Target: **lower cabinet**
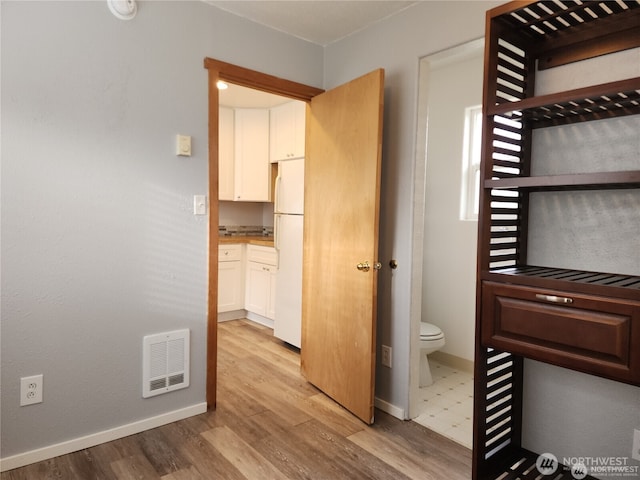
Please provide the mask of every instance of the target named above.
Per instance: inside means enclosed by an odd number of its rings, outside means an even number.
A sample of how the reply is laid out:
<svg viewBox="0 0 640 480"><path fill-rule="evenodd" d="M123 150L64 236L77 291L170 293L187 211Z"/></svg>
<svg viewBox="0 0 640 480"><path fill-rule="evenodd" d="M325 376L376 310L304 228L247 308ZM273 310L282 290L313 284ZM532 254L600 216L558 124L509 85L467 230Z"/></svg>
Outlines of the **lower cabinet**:
<svg viewBox="0 0 640 480"><path fill-rule="evenodd" d="M243 245L239 244L234 244L230 245L219 245L219 252L218 275L218 312L220 313L244 309L244 292L245 294L244 280Z"/></svg>
<svg viewBox="0 0 640 480"><path fill-rule="evenodd" d="M247 245L247 252L246 282L245 297L245 307L248 312L254 313L270 319L275 319L275 296L277 264L277 255L274 248L251 245Z"/></svg>
<svg viewBox="0 0 640 480"><path fill-rule="evenodd" d="M483 305L482 341L487 346L541 361L633 384L640 383L640 302L631 300L497 283L484 281L482 285Z"/></svg>
<svg viewBox="0 0 640 480"><path fill-rule="evenodd" d="M242 310L255 314L270 320L275 319L275 294L276 288L277 254L274 248L262 246L236 244L219 245L218 280L218 313L230 312Z"/></svg>

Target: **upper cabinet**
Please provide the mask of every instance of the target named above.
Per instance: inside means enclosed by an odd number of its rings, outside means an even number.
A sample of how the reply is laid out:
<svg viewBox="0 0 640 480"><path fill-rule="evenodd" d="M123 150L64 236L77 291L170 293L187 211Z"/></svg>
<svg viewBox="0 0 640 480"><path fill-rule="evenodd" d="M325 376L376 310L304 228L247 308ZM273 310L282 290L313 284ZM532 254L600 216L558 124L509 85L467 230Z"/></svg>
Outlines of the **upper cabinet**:
<svg viewBox="0 0 640 480"><path fill-rule="evenodd" d="M271 195L273 170L270 163L304 157L305 141L305 126L306 104L301 101L292 101L273 108L240 108L220 107L219 112L219 200L257 202L272 202Z"/></svg>
<svg viewBox="0 0 640 480"><path fill-rule="evenodd" d="M306 104L301 101L292 101L270 109L270 162L276 162L282 160L287 160L304 157L305 141L305 126Z"/></svg>
<svg viewBox="0 0 640 480"><path fill-rule="evenodd" d="M267 202L271 201L270 195L271 185L271 169L269 163L269 111L265 109L232 109L220 107L219 126L219 199L236 201Z"/></svg>
<svg viewBox="0 0 640 480"><path fill-rule="evenodd" d="M270 167L268 158L269 144L269 112L264 109L235 109L235 177L234 181L235 193L235 200L265 202L270 202Z"/></svg>
<svg viewBox="0 0 640 480"><path fill-rule="evenodd" d="M234 167L235 163L234 154L234 109L220 106L219 113L219 200L234 200Z"/></svg>

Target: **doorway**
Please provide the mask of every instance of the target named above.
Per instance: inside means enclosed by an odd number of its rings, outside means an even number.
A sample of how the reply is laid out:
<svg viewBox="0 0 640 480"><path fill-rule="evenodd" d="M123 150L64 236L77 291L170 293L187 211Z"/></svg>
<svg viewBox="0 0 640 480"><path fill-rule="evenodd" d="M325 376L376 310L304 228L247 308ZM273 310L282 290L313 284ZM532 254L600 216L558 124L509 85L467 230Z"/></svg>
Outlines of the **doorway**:
<svg viewBox="0 0 640 480"><path fill-rule="evenodd" d="M219 92L217 86L218 81L230 82L236 85L308 102L324 90L280 78L209 58L205 58L204 66L208 71L208 95L209 127L208 149L209 165L209 192L210 206L208 272L209 283L208 290L207 334L207 358L206 397L209 408L215 408L217 397L217 354L218 256L219 234L218 229L219 207L219 173L218 169L219 157L218 131L219 127Z"/></svg>
<svg viewBox="0 0 640 480"><path fill-rule="evenodd" d="M465 170L474 163L467 155L470 151L469 138L474 135L469 123L475 107L480 106L482 97L483 38L423 58L420 62L416 173L416 203L424 209L416 213L416 229L424 231L422 247L423 252L421 302L421 318L414 319L412 348L410 417L419 423L471 448L473 384L472 379L474 347L476 258L477 221L472 218L473 201L469 201L475 186L472 171ZM431 386L419 388L420 368L420 320L435 325L441 329L445 337L445 346L428 357L434 382Z"/></svg>
<svg viewBox="0 0 640 480"><path fill-rule="evenodd" d="M373 407L375 356L375 313L377 273L382 264L377 262L377 251L384 74L380 68L326 92L318 89L208 58L204 62L209 74L209 195L212 200L209 230L209 280L207 352L207 403L215 408L217 376L217 326L218 282L217 253L219 243L217 221L219 214L219 136L220 114L217 82L220 80L308 102L306 117L305 176L313 181L305 182L304 195L305 199L301 367L308 381L367 423L373 422ZM345 232L336 227L336 218L346 219L344 206L348 206L348 226L354 232L363 232L355 243L344 241ZM351 321L341 321L327 335L326 318L345 319ZM350 353L348 359L343 355L326 356L326 350ZM327 264L326 258L336 259L338 250L345 259ZM345 342L358 348L342 349L339 342ZM340 301L345 291L350 291L350 301ZM360 187L355 195L353 185L356 177ZM359 382L349 382L344 379L359 378ZM325 202L328 193L333 202ZM335 146L334 150L327 150L327 145ZM357 320L357 329L352 325Z"/></svg>

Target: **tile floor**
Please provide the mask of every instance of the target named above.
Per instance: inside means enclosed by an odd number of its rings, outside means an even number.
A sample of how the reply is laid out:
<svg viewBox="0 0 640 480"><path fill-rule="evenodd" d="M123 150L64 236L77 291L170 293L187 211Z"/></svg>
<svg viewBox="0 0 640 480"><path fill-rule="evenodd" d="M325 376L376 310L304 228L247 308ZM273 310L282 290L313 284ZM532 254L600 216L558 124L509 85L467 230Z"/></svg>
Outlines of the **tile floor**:
<svg viewBox="0 0 640 480"><path fill-rule="evenodd" d="M432 360L429 360L434 382L431 386L420 389L419 397L422 406L419 410L420 414L412 420L457 442L471 449L472 445L473 380L473 374L449 367Z"/></svg>

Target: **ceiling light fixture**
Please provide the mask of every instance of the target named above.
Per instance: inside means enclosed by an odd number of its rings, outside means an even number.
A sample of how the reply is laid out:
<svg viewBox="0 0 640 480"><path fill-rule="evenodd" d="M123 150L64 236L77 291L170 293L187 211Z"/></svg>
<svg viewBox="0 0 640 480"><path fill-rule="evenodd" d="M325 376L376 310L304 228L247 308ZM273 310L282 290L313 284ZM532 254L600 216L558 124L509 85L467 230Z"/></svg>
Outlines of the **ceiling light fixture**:
<svg viewBox="0 0 640 480"><path fill-rule="evenodd" d="M224 90L228 88L228 84L223 81L219 80L218 80L216 84L217 88L220 90Z"/></svg>
<svg viewBox="0 0 640 480"><path fill-rule="evenodd" d="M129 20L135 17L137 11L137 7L136 0L107 0L108 6L112 14L119 19L124 20Z"/></svg>

